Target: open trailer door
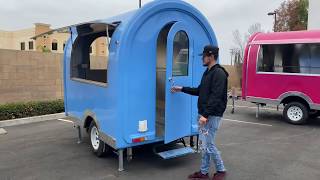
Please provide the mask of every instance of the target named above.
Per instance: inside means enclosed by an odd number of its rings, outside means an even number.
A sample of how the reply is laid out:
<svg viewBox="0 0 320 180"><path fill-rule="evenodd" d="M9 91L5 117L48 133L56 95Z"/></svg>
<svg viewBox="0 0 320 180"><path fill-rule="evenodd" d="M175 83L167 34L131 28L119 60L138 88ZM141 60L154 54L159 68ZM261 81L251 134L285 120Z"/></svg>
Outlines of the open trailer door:
<svg viewBox="0 0 320 180"><path fill-rule="evenodd" d="M171 87L175 85L192 87L192 74L193 48L193 40L191 36L188 28L184 23L176 22L171 28L168 34L167 41L166 78L165 114L165 142L166 144L181 138L191 135L191 126L192 122L191 115L191 104L192 97L183 93L171 93Z"/></svg>

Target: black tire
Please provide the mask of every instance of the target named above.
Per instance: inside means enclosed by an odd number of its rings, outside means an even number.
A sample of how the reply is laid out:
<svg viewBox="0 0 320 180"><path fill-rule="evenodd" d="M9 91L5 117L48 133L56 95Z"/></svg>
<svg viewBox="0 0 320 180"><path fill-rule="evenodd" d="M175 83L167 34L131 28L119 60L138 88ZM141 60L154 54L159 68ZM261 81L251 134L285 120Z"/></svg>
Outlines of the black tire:
<svg viewBox="0 0 320 180"><path fill-rule="evenodd" d="M94 154L98 157L102 157L108 153L110 149L108 145L107 145L101 140L96 138L96 142L97 143L93 142L92 137L91 139L92 134L96 134L97 136L98 136L99 133L99 131L94 121L92 121L89 127L89 136L90 144ZM95 146L93 145L94 143L95 145ZM93 132L91 131L95 131Z"/></svg>
<svg viewBox="0 0 320 180"><path fill-rule="evenodd" d="M284 109L283 111L283 115L286 121L292 124L297 125L302 125L306 123L308 118L309 118L309 112L307 107L303 104L299 102L293 102L286 104Z"/></svg>
<svg viewBox="0 0 320 180"><path fill-rule="evenodd" d="M312 110L314 111L310 111L309 116L309 117L315 119L313 118L318 118L320 115L320 111L318 110Z"/></svg>

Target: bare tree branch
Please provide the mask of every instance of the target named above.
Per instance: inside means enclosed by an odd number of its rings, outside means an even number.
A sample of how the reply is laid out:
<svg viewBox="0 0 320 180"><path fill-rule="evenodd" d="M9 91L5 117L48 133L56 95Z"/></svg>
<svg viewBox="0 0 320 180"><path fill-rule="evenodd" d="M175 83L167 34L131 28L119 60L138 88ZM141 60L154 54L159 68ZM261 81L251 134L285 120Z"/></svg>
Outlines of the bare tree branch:
<svg viewBox="0 0 320 180"><path fill-rule="evenodd" d="M236 47L232 48L231 50L231 54L232 58L237 60L240 63L244 62L243 61L246 44L251 36L256 33L259 32L264 32L262 29L261 24L259 23L255 23L249 27L247 33L246 33L243 35L242 36L239 30L237 30L233 31L233 41Z"/></svg>

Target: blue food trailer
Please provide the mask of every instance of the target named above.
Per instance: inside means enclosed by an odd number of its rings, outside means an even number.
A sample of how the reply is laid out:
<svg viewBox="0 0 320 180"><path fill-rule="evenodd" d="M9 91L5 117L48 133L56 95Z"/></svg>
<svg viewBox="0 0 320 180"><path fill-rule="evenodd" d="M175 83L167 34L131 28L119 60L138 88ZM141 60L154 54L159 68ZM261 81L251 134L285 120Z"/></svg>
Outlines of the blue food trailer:
<svg viewBox="0 0 320 180"><path fill-rule="evenodd" d="M128 157L132 157L132 148L141 145L155 143L166 144L171 143L186 137L198 135L197 108L197 98L184 94L174 94L169 91L174 84L184 86L198 86L203 72L202 61L198 54L202 52L203 47L208 44L217 45L217 41L214 33L206 18L195 8L182 0L154 0L139 9L103 20L94 21L67 27L72 35L65 45L64 58L64 95L66 116L73 120L78 128L80 139L82 130L87 130L93 151L97 156L101 156L112 148L119 156L119 171L123 170L123 154L126 149ZM105 58L107 67L100 69L91 69L90 58L90 44L99 37L106 37L109 54ZM182 148L158 153L165 158L170 158L194 152L191 147L187 146Z"/></svg>

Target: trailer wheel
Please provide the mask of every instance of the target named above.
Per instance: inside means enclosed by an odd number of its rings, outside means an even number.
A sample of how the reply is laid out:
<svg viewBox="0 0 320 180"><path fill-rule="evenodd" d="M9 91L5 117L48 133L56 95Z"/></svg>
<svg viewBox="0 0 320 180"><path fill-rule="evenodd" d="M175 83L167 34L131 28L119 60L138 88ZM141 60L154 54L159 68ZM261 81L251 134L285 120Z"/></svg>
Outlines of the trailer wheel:
<svg viewBox="0 0 320 180"><path fill-rule="evenodd" d="M99 139L99 131L94 121L92 121L89 127L89 137L91 144L92 149L95 155L99 157L101 157L105 155L109 150L110 149L103 141Z"/></svg>
<svg viewBox="0 0 320 180"><path fill-rule="evenodd" d="M297 125L301 125L306 123L309 116L309 113L307 108L304 104L297 102L293 102L286 104L284 109L283 112L283 116L285 117L286 121L292 124Z"/></svg>

